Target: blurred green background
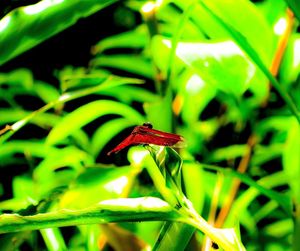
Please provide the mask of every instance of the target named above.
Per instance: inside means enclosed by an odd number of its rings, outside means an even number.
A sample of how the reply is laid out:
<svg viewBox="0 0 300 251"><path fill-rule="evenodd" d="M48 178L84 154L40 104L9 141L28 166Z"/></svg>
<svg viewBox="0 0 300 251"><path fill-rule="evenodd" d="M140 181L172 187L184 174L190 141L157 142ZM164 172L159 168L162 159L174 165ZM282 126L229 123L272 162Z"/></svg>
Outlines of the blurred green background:
<svg viewBox="0 0 300 251"><path fill-rule="evenodd" d="M155 1L133 0L122 1L112 0L51 0L34 1L11 0L0 2L0 244L1 250L213 250L224 250L231 237L235 237L231 250L300 250L300 184L300 85L299 81L300 63L300 4L295 0L201 0L169 0ZM138 146L127 148L114 155L106 156L108 152L130 134L133 127L150 121L156 129L181 135L185 138L185 147L176 150L179 155L169 149ZM208 234L210 228L191 224L192 217L183 209L192 210L212 226L212 235ZM224 228L223 235L219 228Z"/></svg>

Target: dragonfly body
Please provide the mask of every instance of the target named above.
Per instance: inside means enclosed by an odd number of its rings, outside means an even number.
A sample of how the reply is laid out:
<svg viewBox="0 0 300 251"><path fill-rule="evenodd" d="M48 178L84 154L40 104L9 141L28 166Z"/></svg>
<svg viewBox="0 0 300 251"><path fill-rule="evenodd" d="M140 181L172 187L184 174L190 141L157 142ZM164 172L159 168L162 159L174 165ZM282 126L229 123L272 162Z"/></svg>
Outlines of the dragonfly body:
<svg viewBox="0 0 300 251"><path fill-rule="evenodd" d="M152 129L152 125L148 123L143 124L145 125L140 126L136 126L128 137L126 138L118 145L112 150L107 154L109 155L119 151L128 146L132 145L147 144L151 144L165 146L172 146L176 145L176 144L184 141L183 137L179 135L160 131L158 130Z"/></svg>

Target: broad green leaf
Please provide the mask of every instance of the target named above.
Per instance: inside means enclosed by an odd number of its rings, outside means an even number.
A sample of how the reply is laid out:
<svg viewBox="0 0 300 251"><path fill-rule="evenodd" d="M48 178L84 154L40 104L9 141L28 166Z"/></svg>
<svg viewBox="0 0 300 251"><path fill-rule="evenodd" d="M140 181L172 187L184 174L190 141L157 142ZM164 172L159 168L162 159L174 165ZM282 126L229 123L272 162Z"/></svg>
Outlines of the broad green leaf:
<svg viewBox="0 0 300 251"><path fill-rule="evenodd" d="M275 44L274 43L274 37L273 32L271 28L268 24L266 18L258 10L254 4L249 1L245 0L226 0L228 1L221 0L209 1L205 0L204 3L217 15L226 22L230 23L231 26L241 34L242 34L260 56L264 63L264 64L269 65L272 59ZM251 25L252 29L248 29ZM265 38L263 40L257 38L261 38Z"/></svg>
<svg viewBox="0 0 300 251"><path fill-rule="evenodd" d="M101 55L91 60L90 64L94 67L103 67L114 68L129 72L146 77L152 79L154 75L154 69L152 64L150 60L143 56L137 55L123 54L125 55L119 54L121 55Z"/></svg>
<svg viewBox="0 0 300 251"><path fill-rule="evenodd" d="M287 138L283 152L283 165L285 174L289 177L289 185L291 189L293 198L296 204L300 205L300 183L298 182L300 178L300 127L296 120L292 120L290 124L290 129L289 129Z"/></svg>
<svg viewBox="0 0 300 251"><path fill-rule="evenodd" d="M184 87L179 93L182 95L183 101L182 114L183 120L191 126L195 124L199 119L199 117L210 101L215 97L216 93L216 89L209 84L205 82L196 74L192 74L185 82L186 83Z"/></svg>
<svg viewBox="0 0 300 251"><path fill-rule="evenodd" d="M74 132L84 126L96 119L104 115L115 114L122 116L138 124L142 124L145 120L143 116L135 110L129 106L114 101L104 100L97 100L99 101L94 101L82 106L69 114L62 118L60 122L52 129L47 138L47 144L55 144L59 142L65 138L69 136Z"/></svg>
<svg viewBox="0 0 300 251"><path fill-rule="evenodd" d="M259 54L257 52L242 34L226 21L211 10L204 2L200 2L207 12L211 14L229 33L232 37L238 44L243 51L247 53L247 54L251 59L259 68L265 75L267 77L274 87L279 93L281 97L285 102L292 113L297 119L300 125L300 113L295 103L291 98L289 94L281 85L269 70Z"/></svg>
<svg viewBox="0 0 300 251"><path fill-rule="evenodd" d="M116 0L104 0L100 2L95 0L79 1L70 0L58 1L60 0L53 1L43 0L33 5L17 8L6 15L0 22L0 65L8 61L23 52L33 47L52 36L72 25L77 22L78 18L86 17L102 9L108 5L112 4Z"/></svg>
<svg viewBox="0 0 300 251"><path fill-rule="evenodd" d="M242 95L246 91L249 86L250 81L253 77L255 73L255 67L247 58L239 48L238 46L231 41L226 41L222 42L214 42L210 43L206 42L179 42L176 49L176 54L186 65L194 70L206 84L211 85L225 92L233 94L238 97ZM152 45L154 53L163 50L170 50L171 44L169 40L159 37L154 38ZM163 63L165 59L161 59L158 53L153 55L156 61L162 60Z"/></svg>
<svg viewBox="0 0 300 251"><path fill-rule="evenodd" d="M99 166L101 167L90 167L85 169L78 177L68 191L66 191L60 200L60 208L65 208L76 209L85 208L92 205L104 200L110 199L114 199L122 197L126 197L130 191L132 184L134 179L137 174L137 170L131 167L109 168Z"/></svg>

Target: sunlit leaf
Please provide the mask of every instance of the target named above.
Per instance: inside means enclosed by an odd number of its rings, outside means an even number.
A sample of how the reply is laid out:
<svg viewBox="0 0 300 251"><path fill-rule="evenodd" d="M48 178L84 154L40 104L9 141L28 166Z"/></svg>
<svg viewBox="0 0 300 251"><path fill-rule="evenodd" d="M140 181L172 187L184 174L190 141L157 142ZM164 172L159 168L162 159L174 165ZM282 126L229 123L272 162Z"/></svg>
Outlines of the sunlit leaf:
<svg viewBox="0 0 300 251"><path fill-rule="evenodd" d="M204 42L181 42L177 45L176 54L187 66L192 68L201 78L202 81L219 89L225 92L235 94L233 95L240 96L249 87L249 83L255 72L255 67L246 57L236 44L231 41L225 41L223 42L216 42L212 43ZM169 40L156 37L153 43L153 51L170 50L171 45ZM157 61L161 60L160 59L159 55L157 55Z"/></svg>
<svg viewBox="0 0 300 251"><path fill-rule="evenodd" d="M16 9L6 15L0 22L0 65L27 50L33 47L57 33L74 24L79 18L88 16L115 2L114 0L94 1L95 0L87 1L75 1L71 0L57 1L50 1L44 0L35 4Z"/></svg>
<svg viewBox="0 0 300 251"><path fill-rule="evenodd" d="M80 128L98 118L104 115L113 114L117 114L123 116L129 120L133 121L137 124L142 124L145 120L142 115L132 108L128 106L114 101L104 100L97 100L99 101L94 101L82 106L64 117L51 131L47 139L47 144L56 144L61 140L67 137ZM84 117L82 116L84 113Z"/></svg>
<svg viewBox="0 0 300 251"><path fill-rule="evenodd" d="M137 174L137 170L131 167L111 168L101 166L97 167L90 167L85 169L78 177L74 182L72 186L62 197L60 203L60 208L71 208L75 209L85 208L101 201L109 199L126 197L130 190L132 185L133 180ZM93 192L97 190L97 193Z"/></svg>
<svg viewBox="0 0 300 251"><path fill-rule="evenodd" d="M114 222L145 220L175 220L181 218L177 213L173 211L169 205L161 199L152 197L144 197L142 198L106 200L101 202L95 206L80 210L60 210L53 212L27 216L23 216L16 214L2 214L0 217L0 233L4 233L31 230L35 230L45 228L88 224L92 224Z"/></svg>
<svg viewBox="0 0 300 251"><path fill-rule="evenodd" d="M292 34L290 38L289 43L285 52L283 61L282 62L280 69L280 79L281 77L283 83L285 83L289 85L297 80L298 75L299 77L300 69L300 59L298 55L299 55L300 51L300 35L298 34Z"/></svg>

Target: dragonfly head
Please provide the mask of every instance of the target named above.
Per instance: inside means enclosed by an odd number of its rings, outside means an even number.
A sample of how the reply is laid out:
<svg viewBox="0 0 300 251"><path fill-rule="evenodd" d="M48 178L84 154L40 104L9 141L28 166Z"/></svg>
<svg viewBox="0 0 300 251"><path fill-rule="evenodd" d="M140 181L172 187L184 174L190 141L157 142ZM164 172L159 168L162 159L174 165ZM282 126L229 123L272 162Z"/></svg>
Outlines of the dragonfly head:
<svg viewBox="0 0 300 251"><path fill-rule="evenodd" d="M146 122L142 124L144 125L142 126L148 127L146 128L152 129L153 127L151 123L150 122Z"/></svg>

